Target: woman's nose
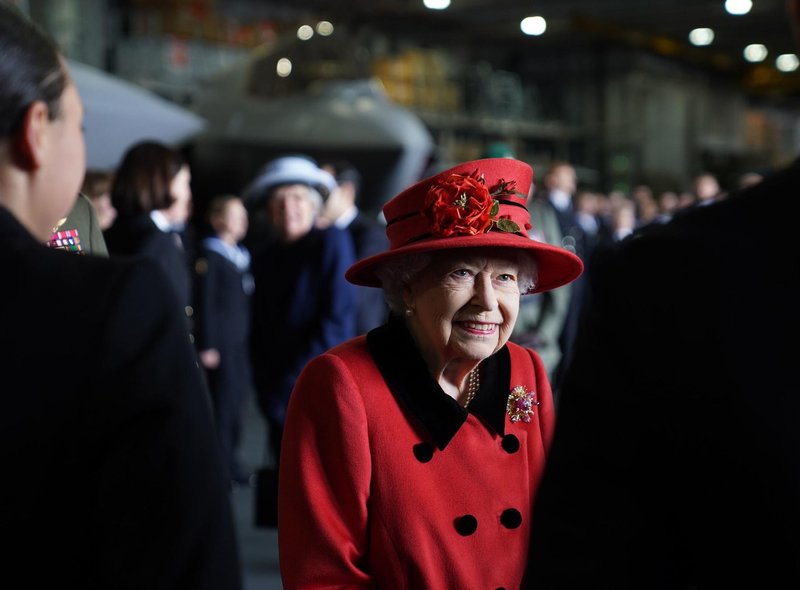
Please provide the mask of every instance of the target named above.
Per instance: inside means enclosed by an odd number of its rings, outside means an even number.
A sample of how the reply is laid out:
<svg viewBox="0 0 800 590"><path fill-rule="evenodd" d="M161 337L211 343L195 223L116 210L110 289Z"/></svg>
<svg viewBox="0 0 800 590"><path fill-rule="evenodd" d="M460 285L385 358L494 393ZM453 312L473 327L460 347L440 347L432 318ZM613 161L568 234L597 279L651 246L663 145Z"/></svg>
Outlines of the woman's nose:
<svg viewBox="0 0 800 590"><path fill-rule="evenodd" d="M492 310L497 308L497 296L489 274L479 273L475 278L474 287L473 302L477 305L484 309Z"/></svg>

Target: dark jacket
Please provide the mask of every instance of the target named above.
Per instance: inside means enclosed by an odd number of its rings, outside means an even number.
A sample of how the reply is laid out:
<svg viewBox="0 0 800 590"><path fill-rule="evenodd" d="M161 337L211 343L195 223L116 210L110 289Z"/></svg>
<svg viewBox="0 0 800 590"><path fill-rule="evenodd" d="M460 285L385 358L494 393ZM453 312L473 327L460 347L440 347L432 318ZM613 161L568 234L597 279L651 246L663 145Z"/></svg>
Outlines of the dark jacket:
<svg viewBox="0 0 800 590"><path fill-rule="evenodd" d="M796 341L800 328L796 227L800 189L800 166L796 165L741 194L677 217L667 225L655 226L623 242L620 251L605 257L592 276L589 308L561 394L555 441L537 501L529 564L529 588L633 589L684 588L800 588L800 389L797 383Z"/></svg>
<svg viewBox="0 0 800 590"><path fill-rule="evenodd" d="M104 234L109 253L113 256L124 255L139 255L146 256L154 260L162 267L172 286L180 306L184 309L191 306L191 279L187 257L179 234L161 231L146 213L137 216L117 218L114 223Z"/></svg>
<svg viewBox="0 0 800 590"><path fill-rule="evenodd" d="M355 250L355 259L359 260L379 253L388 249L388 242L384 226L360 212L346 228L352 237ZM363 334L383 324L388 316L388 307L384 299L383 290L379 288L363 287L357 287L357 301L356 334Z"/></svg>
<svg viewBox="0 0 800 590"><path fill-rule="evenodd" d="M92 589L237 589L241 584L229 502L223 481L207 393L173 295L162 272L152 262L75 255L46 248L35 240L6 209L0 207L0 260L5 284L0 293L0 370L4 376L3 409L0 415L0 460L6 476L0 491L0 531L6 542L0 561L4 575L32 586Z"/></svg>
<svg viewBox="0 0 800 590"><path fill-rule="evenodd" d="M270 421L283 424L288 399L299 373L309 360L355 335L356 298L355 287L345 280L344 273L354 261L352 240L345 231L331 226L325 230L313 229L305 236L292 244L283 244L275 240L254 252L253 267L255 290L252 301L253 319L251 334L252 366L260 410Z"/></svg>

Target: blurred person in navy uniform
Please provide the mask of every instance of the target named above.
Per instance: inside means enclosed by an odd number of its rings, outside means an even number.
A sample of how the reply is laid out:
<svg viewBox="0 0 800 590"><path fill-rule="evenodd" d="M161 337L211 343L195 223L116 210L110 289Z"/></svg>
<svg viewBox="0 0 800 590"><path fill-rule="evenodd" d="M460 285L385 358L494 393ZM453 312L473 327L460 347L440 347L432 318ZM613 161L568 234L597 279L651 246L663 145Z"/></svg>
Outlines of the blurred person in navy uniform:
<svg viewBox="0 0 800 590"><path fill-rule="evenodd" d="M206 389L164 272L151 261L65 254L44 246L58 221L73 208L84 171L83 106L66 61L49 37L6 2L0 3L0 188L0 256L5 286L0 292L0 323L3 327L0 368L7 383L0 420L0 461L8 479L0 492L0 530L5 541L0 563L5 578L22 587L104 589L237 589L241 585L235 538Z"/></svg>
<svg viewBox="0 0 800 590"><path fill-rule="evenodd" d="M189 166L179 152L158 142L144 141L129 148L116 172L111 193L111 199L118 215L112 226L104 233L110 255L143 255L152 258L166 271L182 309L190 320L192 314L191 301L192 292L190 266L185 244L181 235L191 214L192 193L190 185L191 175Z"/></svg>
<svg viewBox="0 0 800 590"><path fill-rule="evenodd" d="M800 161L723 200L676 215L669 224L654 224L624 241L592 276L590 305L577 343L574 361L565 379L554 442L536 502L526 589L800 588L800 392L796 372L800 272L794 230L800 191ZM791 0L793 23L800 29L800 0Z"/></svg>
<svg viewBox="0 0 800 590"><path fill-rule="evenodd" d="M318 228L315 223L324 199L337 185L333 176L320 168L311 158L300 155L288 155L268 162L243 192L243 198L251 209L265 209L273 230L273 236L253 249L252 269L255 285L252 303L251 360L258 405L267 422L270 449L276 462L279 458L286 408L297 377L309 360L355 335L356 307L356 290L344 277L344 272L355 260L353 244L347 232L336 227Z"/></svg>
<svg viewBox="0 0 800 590"><path fill-rule="evenodd" d="M331 224L348 232L352 237L355 250L355 258L359 260L383 251L389 246L383 225L365 214L358 208L357 203L361 187L361 175L353 165L342 160L322 166L336 178L337 185L325 200L320 217L324 224ZM356 333L362 334L384 323L388 315L388 307L381 292L376 289L357 287L358 295L356 325Z"/></svg>
<svg viewBox="0 0 800 590"><path fill-rule="evenodd" d="M249 353L250 300L253 290L253 280L250 270L250 252L240 244L248 229L248 214L240 198L234 195L220 195L210 200L206 216L212 233L202 239L199 246L199 255L195 263L195 297L194 314L195 342L201 364L205 368L212 397L216 426L228 478L232 483L246 484L249 475L241 468L237 455L240 438L242 405L251 386L251 377Z"/></svg>

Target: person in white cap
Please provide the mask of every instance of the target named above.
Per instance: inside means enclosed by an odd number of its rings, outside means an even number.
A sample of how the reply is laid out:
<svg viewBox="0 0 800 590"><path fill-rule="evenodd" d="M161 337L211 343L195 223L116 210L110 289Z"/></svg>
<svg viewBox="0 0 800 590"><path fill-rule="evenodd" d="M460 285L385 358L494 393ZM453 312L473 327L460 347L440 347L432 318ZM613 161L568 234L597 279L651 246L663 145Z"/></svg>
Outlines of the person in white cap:
<svg viewBox="0 0 800 590"><path fill-rule="evenodd" d="M354 261L355 255L351 238L345 231L335 227L319 229L315 222L325 196L336 187L336 180L306 155L288 155L269 162L243 192L243 197L251 209L264 208L275 235L253 248L252 271L255 283L251 336L251 355L258 406L268 425L270 449L277 464L280 456L280 446L286 409L294 383L302 368L310 359L355 335L356 291L344 278L345 271Z"/></svg>

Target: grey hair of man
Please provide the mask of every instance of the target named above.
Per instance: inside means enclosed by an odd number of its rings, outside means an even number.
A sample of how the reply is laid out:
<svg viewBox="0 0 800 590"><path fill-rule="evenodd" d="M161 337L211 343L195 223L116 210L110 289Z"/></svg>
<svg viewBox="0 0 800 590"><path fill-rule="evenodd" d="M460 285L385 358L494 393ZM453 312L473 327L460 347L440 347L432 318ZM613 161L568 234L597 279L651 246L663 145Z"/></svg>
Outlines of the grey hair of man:
<svg viewBox="0 0 800 590"><path fill-rule="evenodd" d="M406 306L403 296L403 292L407 285L413 282L419 273L431 263L434 255L429 252L409 255L385 262L376 269L375 273L381 282L385 299L391 311L402 315L406 310ZM535 287L537 276L537 266L534 257L523 252L517 252L517 262L519 267L518 280L520 294L525 294Z"/></svg>

